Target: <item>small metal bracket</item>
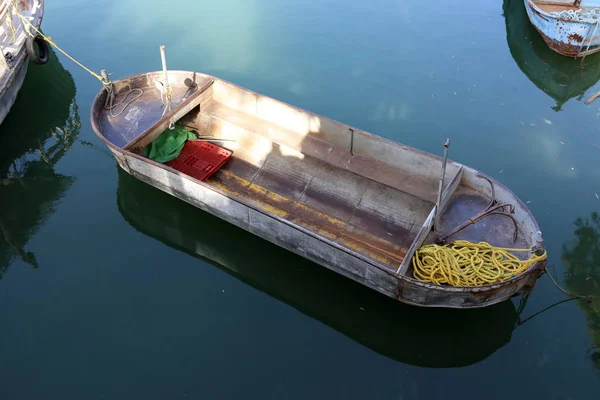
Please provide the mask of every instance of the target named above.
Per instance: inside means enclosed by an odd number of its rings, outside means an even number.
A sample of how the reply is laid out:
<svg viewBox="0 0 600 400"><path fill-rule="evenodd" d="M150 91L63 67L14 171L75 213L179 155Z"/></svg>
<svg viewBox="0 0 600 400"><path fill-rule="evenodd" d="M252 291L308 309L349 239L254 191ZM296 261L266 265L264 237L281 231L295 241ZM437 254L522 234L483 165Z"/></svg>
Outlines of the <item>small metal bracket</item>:
<svg viewBox="0 0 600 400"><path fill-rule="evenodd" d="M443 143L444 151L444 157L442 163L442 167L438 190L437 199L435 207L435 213L433 223L433 230L436 234L439 221L440 214L440 210L441 201L443 190L444 181L448 156L448 151L450 144L450 139L448 139Z"/></svg>
<svg viewBox="0 0 600 400"><path fill-rule="evenodd" d="M101 71L100 71L103 83L106 84L110 83L109 75L110 76L112 75L112 73L109 74L105 69L101 69Z"/></svg>

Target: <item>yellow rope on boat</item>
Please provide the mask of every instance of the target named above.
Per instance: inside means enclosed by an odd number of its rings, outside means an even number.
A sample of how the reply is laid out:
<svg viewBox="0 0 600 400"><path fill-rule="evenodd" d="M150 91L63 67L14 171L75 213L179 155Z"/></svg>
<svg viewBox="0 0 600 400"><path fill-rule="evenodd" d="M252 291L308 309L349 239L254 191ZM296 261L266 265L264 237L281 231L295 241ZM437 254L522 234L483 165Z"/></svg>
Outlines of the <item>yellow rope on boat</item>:
<svg viewBox="0 0 600 400"><path fill-rule="evenodd" d="M475 243L463 240L457 240L451 244L445 245L430 244L424 246L417 250L412 260L414 278L420 281L439 285L446 284L453 286L469 287L487 285L501 282L520 274L536 263L545 260L547 256L546 251L540 256L533 254L528 260L521 260L510 252L531 252L533 249L518 249L494 247L485 242Z"/></svg>
<svg viewBox="0 0 600 400"><path fill-rule="evenodd" d="M21 14L15 0L13 1L13 5L15 12L21 21L23 23L28 25L32 28L46 41L83 69L85 70L104 84L109 84L101 76L85 66L67 53L63 50L54 42L48 37L41 32L37 27L27 20L27 18ZM27 32L32 36L34 35L27 31Z"/></svg>

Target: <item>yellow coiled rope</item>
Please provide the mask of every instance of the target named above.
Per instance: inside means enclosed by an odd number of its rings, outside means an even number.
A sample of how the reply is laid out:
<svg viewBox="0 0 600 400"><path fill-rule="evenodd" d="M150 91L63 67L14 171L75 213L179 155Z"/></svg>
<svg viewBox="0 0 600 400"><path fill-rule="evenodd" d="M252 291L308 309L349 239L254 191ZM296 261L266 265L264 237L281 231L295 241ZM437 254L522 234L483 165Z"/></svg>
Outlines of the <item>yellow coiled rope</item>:
<svg viewBox="0 0 600 400"><path fill-rule="evenodd" d="M521 260L510 252L531 252L531 249L518 249L494 247L485 242L475 243L463 240L457 240L450 245L440 245L434 244L426 245L417 250L412 260L414 278L420 281L441 285L446 284L453 286L465 286L469 287L487 285L502 282L523 272L536 263L546 259L546 252L539 256L534 254L527 260Z"/></svg>

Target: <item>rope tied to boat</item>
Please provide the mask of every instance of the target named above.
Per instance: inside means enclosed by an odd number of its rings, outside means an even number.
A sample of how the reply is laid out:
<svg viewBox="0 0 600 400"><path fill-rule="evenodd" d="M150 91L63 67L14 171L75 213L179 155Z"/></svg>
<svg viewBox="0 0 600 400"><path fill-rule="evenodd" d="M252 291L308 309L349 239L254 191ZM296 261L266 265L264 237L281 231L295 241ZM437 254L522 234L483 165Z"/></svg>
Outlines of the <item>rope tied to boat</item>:
<svg viewBox="0 0 600 400"><path fill-rule="evenodd" d="M172 108L172 98L173 92L172 87L168 86L165 86L160 82L162 86L160 93L161 99L161 101L164 107L162 116L164 116L171 112Z"/></svg>
<svg viewBox="0 0 600 400"><path fill-rule="evenodd" d="M126 92L121 100L115 103L116 94L114 88L114 86L105 70L101 70L100 75L84 65L59 47L50 37L45 35L34 25L30 22L25 17L19 10L16 0L12 1L14 11L23 24L26 24L30 27L47 42L62 53L68 58L101 82L107 91L107 95L104 108L109 111L109 116L113 118L117 117L123 113L128 106L143 95L143 89L132 89ZM113 110L124 102L132 92L137 92L138 94L129 100L119 112L115 113ZM28 34L33 37L34 35L27 29Z"/></svg>
<svg viewBox="0 0 600 400"><path fill-rule="evenodd" d="M56 43L51 40L51 38L45 35L22 14L19 10L16 0L12 1L13 8L15 13L24 25L26 24L31 28L38 34L47 42L52 46L62 53L68 58L76 64L96 78L105 86L111 84L111 82L84 65L71 56L59 47ZM27 32L32 37L34 36L28 29Z"/></svg>
<svg viewBox="0 0 600 400"><path fill-rule="evenodd" d="M422 282L433 283L439 285L447 284L453 286L470 287L494 284L507 280L522 273L533 265L546 259L547 255L545 250L541 255L533 254L527 259L523 260L514 255L515 252L532 252L531 248L523 249L495 247L486 242L473 243L465 240L457 240L452 243L443 245L433 244L426 245L417 250L412 260L414 278Z"/></svg>
<svg viewBox="0 0 600 400"><path fill-rule="evenodd" d="M571 21L580 22L584 22L592 24L596 23L600 18L600 8L583 9L579 8L574 10L570 9L566 10L550 12L549 14L554 17Z"/></svg>
<svg viewBox="0 0 600 400"><path fill-rule="evenodd" d="M116 95L113 83L109 80L108 76L109 74L103 69L101 72L103 82L107 82L104 86L107 92L107 95L105 99L104 109L108 110L109 118L115 118L121 115L129 105L142 96L144 93L143 89L137 88L130 89L125 92L121 100L115 103ZM122 108L119 112L115 114L113 110L124 102L127 98L132 92L138 92L138 94L129 100Z"/></svg>
<svg viewBox="0 0 600 400"><path fill-rule="evenodd" d="M557 281L552 275L548 269L549 268L545 267L545 271L547 275L548 275L552 282L561 292L570 297L573 299L577 299L586 301L590 303L594 300L598 300L600 299L600 295L580 295L572 293L568 291L561 287Z"/></svg>

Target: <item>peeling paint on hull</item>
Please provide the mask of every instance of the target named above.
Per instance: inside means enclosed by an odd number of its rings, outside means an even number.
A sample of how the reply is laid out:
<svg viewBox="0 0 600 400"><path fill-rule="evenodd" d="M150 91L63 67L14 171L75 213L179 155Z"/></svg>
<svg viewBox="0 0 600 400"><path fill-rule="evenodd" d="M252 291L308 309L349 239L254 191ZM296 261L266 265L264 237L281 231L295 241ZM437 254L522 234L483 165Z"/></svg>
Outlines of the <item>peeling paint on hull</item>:
<svg viewBox="0 0 600 400"><path fill-rule="evenodd" d="M576 58L586 56L600 51L600 28L598 23L591 23L580 21L571 20L553 15L541 9L530 0L523 0L530 21L544 40L550 49L564 56Z"/></svg>

